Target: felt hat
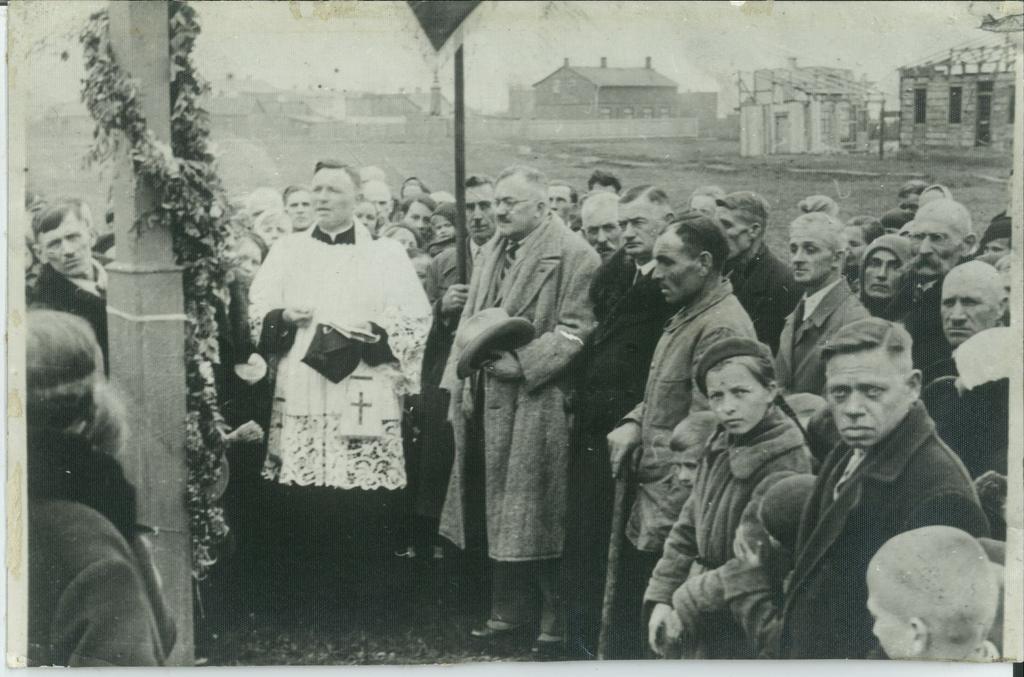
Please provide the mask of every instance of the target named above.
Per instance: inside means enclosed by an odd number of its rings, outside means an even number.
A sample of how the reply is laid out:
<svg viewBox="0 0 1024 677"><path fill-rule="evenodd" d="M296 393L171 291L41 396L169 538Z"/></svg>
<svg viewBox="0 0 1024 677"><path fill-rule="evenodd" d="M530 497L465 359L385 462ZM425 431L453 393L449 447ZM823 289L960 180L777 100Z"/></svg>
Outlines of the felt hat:
<svg viewBox="0 0 1024 677"><path fill-rule="evenodd" d="M1012 236L1012 226L1010 217L1004 212L991 219L989 225L982 236L978 247L979 251L984 249L985 245L993 240L1005 238L1009 240Z"/></svg>
<svg viewBox="0 0 1024 677"><path fill-rule="evenodd" d="M532 323L523 318L509 316L503 308L487 308L460 323L455 340L456 347L460 349L460 356L457 366L457 377L466 378L479 368L492 351L510 351L523 346L533 340L535 333Z"/></svg>
<svg viewBox="0 0 1024 677"><path fill-rule="evenodd" d="M698 362L696 373L696 381L698 388L702 395L707 396L706 377L711 368L728 358L740 356L751 356L758 357L768 360L771 364L772 358L770 348L757 340L738 337L729 337L720 340L710 346L701 357Z"/></svg>
<svg viewBox="0 0 1024 677"><path fill-rule="evenodd" d="M881 216L880 221L883 228L886 232L896 232L907 223L913 220L914 216L913 212L905 209L892 209Z"/></svg>
<svg viewBox="0 0 1024 677"><path fill-rule="evenodd" d="M815 476L810 474L795 474L780 480L767 490L761 501L758 512L760 520L766 531L788 548L793 549L795 546L802 513L805 505L813 490L816 480Z"/></svg>

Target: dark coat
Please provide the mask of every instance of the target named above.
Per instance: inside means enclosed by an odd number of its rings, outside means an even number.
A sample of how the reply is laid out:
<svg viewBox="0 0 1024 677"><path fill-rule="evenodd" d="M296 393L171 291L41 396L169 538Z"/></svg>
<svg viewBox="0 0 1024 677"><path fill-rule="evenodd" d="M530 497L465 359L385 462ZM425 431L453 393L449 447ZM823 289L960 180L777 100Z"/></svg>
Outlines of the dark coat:
<svg viewBox="0 0 1024 677"><path fill-rule="evenodd" d="M1003 379L979 385L970 390L960 392L955 383L956 378L947 376L938 379L925 388L921 398L935 423L937 435L958 455L972 478L976 479L989 470L1002 475L1007 475L1008 428L1009 424L1009 379Z"/></svg>
<svg viewBox="0 0 1024 677"><path fill-rule="evenodd" d="M752 320L758 339L770 347L773 354L778 351L780 336L787 316L792 313L802 293L794 280L789 266L784 263L762 241L757 254L747 261L732 267L727 263L725 272L733 286L734 293Z"/></svg>
<svg viewBox="0 0 1024 677"><path fill-rule="evenodd" d="M658 285L649 274L634 283L637 270L632 260L621 249L598 269L590 288L590 296L598 324L571 368L574 384L573 402L574 424L579 432L589 438L603 439L643 397L652 357L665 323L674 310L666 303Z"/></svg>
<svg viewBox="0 0 1024 677"><path fill-rule="evenodd" d="M775 363L779 387L786 393L806 392L822 396L825 384L825 367L821 354L824 344L845 325L870 316L843 278L838 283L829 291L794 333L795 311L786 318L780 341Z"/></svg>
<svg viewBox="0 0 1024 677"><path fill-rule="evenodd" d="M42 308L74 314L86 320L92 327L103 354L105 368L109 373L107 309L105 298L81 288L48 264L43 266L34 286L32 296L28 300L28 306L35 308Z"/></svg>
<svg viewBox="0 0 1024 677"><path fill-rule="evenodd" d="M913 340L912 353L913 364L915 368L923 370L940 361L949 359L952 354L952 348L944 335L941 313L941 303L942 279L936 280L928 285L924 284L912 273L907 276L893 300L887 315L903 324Z"/></svg>
<svg viewBox="0 0 1024 677"><path fill-rule="evenodd" d="M811 469L810 456L801 433L793 421L774 406L762 421L749 432L735 439L720 428L711 440L698 468L693 490L665 543L663 554L655 568L645 594L645 603L673 604L673 596L688 579L696 579L722 567L734 559L733 543L736 531L752 496L763 481L774 473L782 471L809 473ZM722 600L713 612L702 614L698 627L688 629L697 633L697 651L693 658L734 658L753 657L754 650Z"/></svg>
<svg viewBox="0 0 1024 677"><path fill-rule="evenodd" d="M800 659L866 658L877 645L872 632L873 620L867 609L866 571L871 558L886 541L902 532L930 525L946 525L959 528L977 537L987 536L988 525L967 471L957 457L936 435L935 427L923 404L917 401L903 421L877 445L867 450L867 455L834 500L833 491L852 454L852 448L841 442L828 456L802 516L797 543L795 565L786 598L781 645L781 658Z"/></svg>
<svg viewBox="0 0 1024 677"><path fill-rule="evenodd" d="M474 270L463 318L467 318L494 304L491 298L501 298L499 305L512 317L522 317L533 323L537 337L514 352L524 375L519 381L503 381L481 371L479 380L484 390L483 430L489 556L497 561L527 561L561 557L563 547L569 448L568 367L595 327L588 289L601 260L589 245L554 216L549 216L519 249L518 256L499 286L500 271L504 262L506 238L499 236L485 246L483 262ZM462 411L462 399L466 393L466 382L455 374L460 355L458 343L451 351L442 385L452 393L450 412L456 443L456 454L441 519L440 534L462 548L466 545L467 495L466 488L467 420Z"/></svg>

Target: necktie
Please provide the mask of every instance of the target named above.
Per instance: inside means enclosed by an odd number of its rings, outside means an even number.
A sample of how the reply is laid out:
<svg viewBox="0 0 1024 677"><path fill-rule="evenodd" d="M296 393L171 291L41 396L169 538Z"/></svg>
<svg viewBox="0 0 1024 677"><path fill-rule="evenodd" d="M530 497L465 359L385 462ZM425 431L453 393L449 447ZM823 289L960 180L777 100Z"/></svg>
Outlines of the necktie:
<svg viewBox="0 0 1024 677"><path fill-rule="evenodd" d="M794 336L804 320L805 306L805 300L801 298L794 312L794 321L793 326Z"/></svg>
<svg viewBox="0 0 1024 677"><path fill-rule="evenodd" d="M846 483L863 460L866 454L864 450L860 449L854 449L845 469L834 487L833 497L834 501L838 496L841 490L842 486Z"/></svg>
<svg viewBox="0 0 1024 677"><path fill-rule="evenodd" d="M515 262L519 246L519 242L514 240L507 240L505 248L503 265L500 276L500 280L504 280L509 271Z"/></svg>

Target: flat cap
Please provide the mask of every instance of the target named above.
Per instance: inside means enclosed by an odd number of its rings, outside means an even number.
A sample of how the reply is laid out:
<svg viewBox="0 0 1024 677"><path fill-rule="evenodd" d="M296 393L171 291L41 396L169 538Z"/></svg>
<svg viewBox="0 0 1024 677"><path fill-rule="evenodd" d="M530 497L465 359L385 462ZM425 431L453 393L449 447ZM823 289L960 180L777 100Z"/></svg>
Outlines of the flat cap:
<svg viewBox="0 0 1024 677"><path fill-rule="evenodd" d="M771 363L772 355L768 346L754 339L738 337L729 337L720 340L710 346L699 359L696 372L696 381L699 391L705 396L707 395L706 378L708 371L716 365L728 358L742 356L751 356L766 359Z"/></svg>

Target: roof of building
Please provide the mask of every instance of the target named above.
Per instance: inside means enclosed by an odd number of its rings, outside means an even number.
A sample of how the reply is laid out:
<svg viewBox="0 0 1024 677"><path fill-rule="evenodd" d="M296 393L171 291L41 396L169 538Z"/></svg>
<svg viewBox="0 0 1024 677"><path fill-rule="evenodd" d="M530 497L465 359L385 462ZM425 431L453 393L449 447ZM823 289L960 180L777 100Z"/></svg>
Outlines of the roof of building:
<svg viewBox="0 0 1024 677"><path fill-rule="evenodd" d="M910 64L900 67L901 71L916 69L933 69L940 71L956 68L974 67L976 73L979 70L1010 71L1014 70L1017 51L1017 46L1013 40L1000 35L987 34L931 54Z"/></svg>
<svg viewBox="0 0 1024 677"><path fill-rule="evenodd" d="M537 86L562 70L567 70L575 73L599 87L663 87L678 88L678 83L650 68L641 67L633 68L607 67L580 67L564 65L533 85Z"/></svg>

